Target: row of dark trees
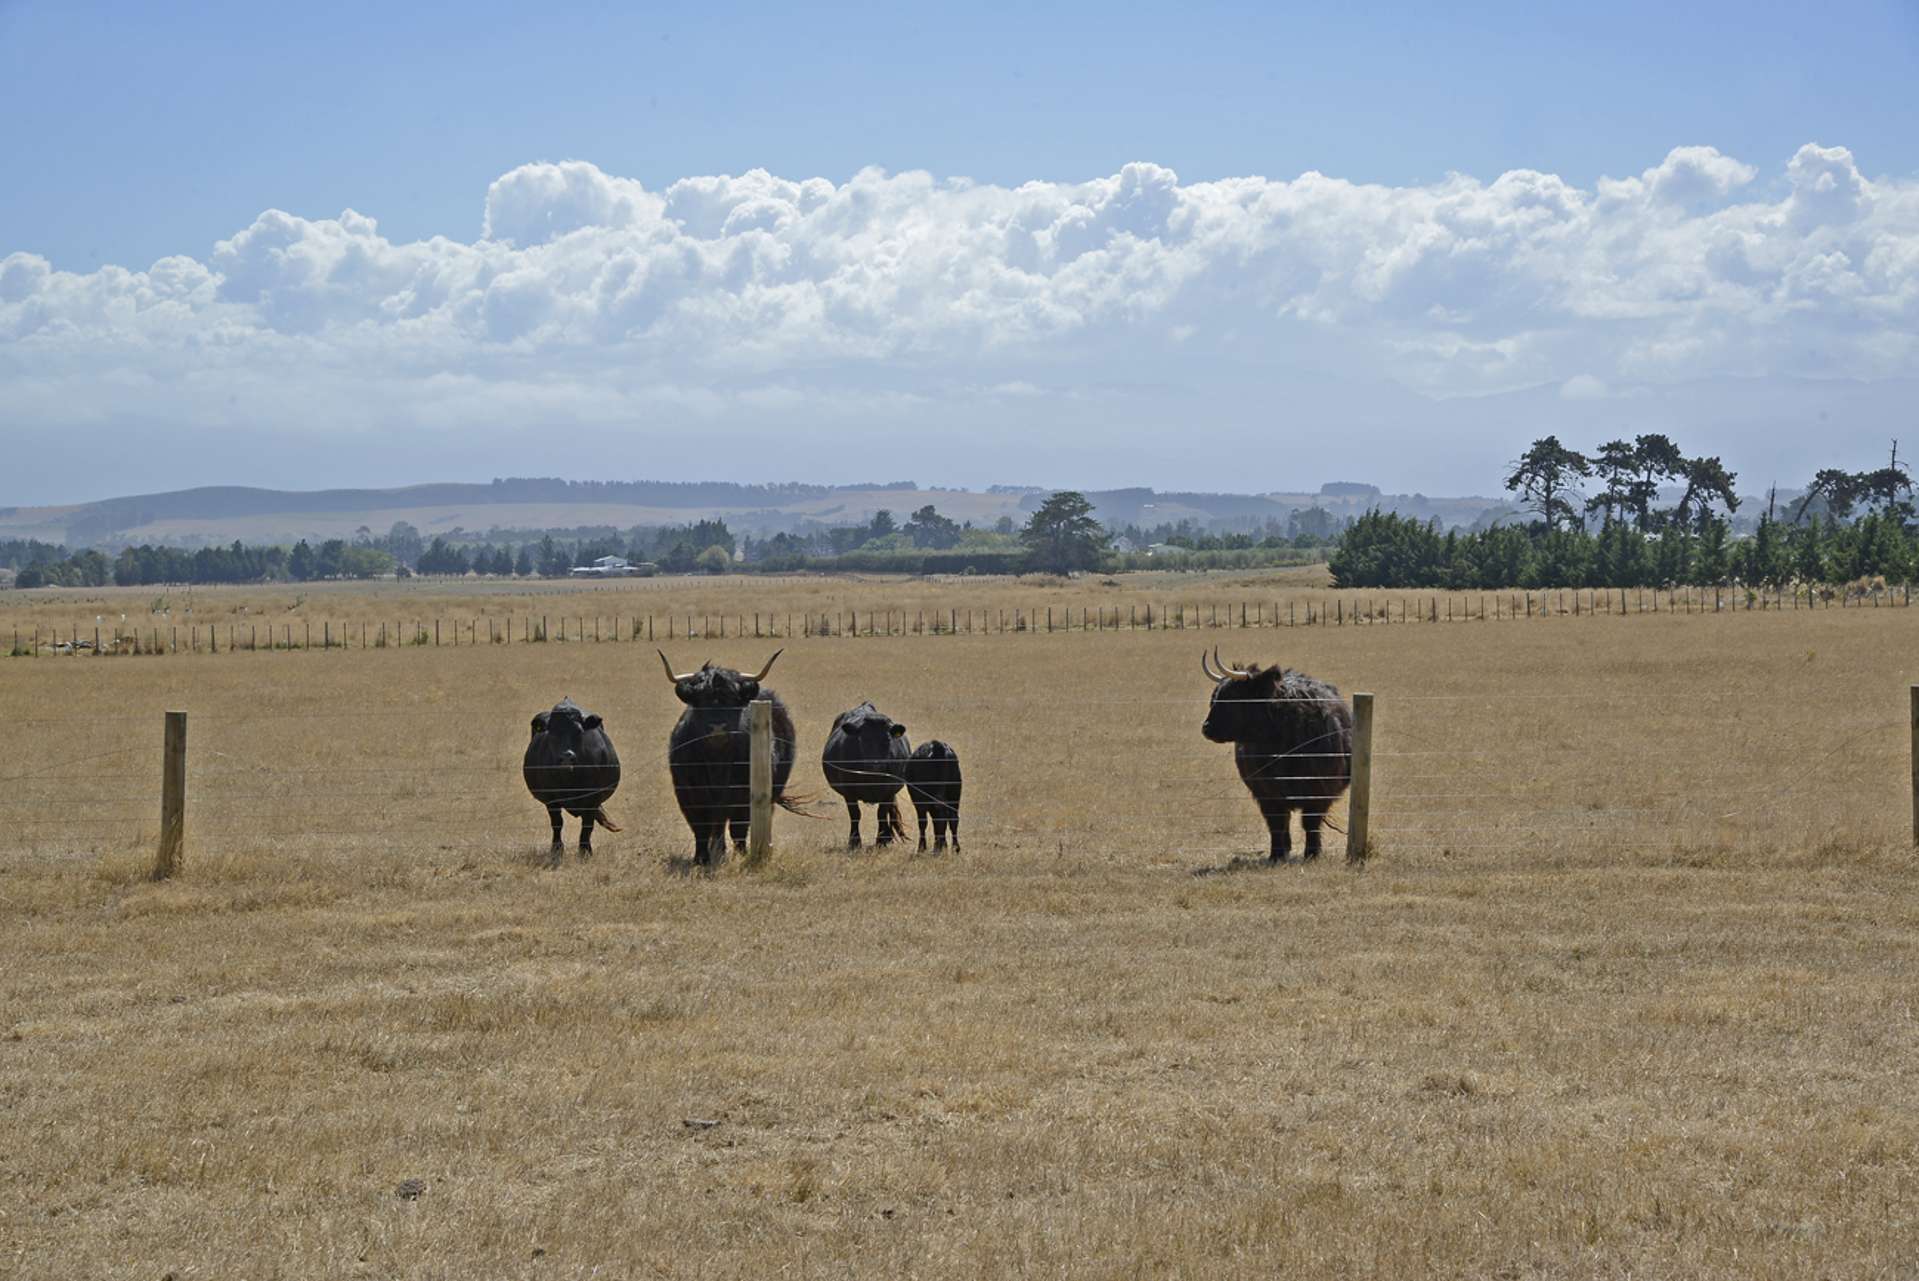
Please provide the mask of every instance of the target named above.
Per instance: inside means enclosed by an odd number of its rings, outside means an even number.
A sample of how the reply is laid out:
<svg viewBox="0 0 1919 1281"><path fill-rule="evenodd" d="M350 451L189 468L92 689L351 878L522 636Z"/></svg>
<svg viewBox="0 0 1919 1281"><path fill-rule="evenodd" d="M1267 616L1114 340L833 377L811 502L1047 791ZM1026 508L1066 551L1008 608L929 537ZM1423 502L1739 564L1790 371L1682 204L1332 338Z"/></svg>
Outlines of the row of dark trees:
<svg viewBox="0 0 1919 1281"><path fill-rule="evenodd" d="M1828 583L1875 576L1907 581L1919 576L1919 529L1914 529L1913 481L1894 449L1887 466L1863 472L1823 469L1786 513L1770 500L1752 536L1734 539L1728 517L1740 506L1734 474L1716 457L1689 457L1664 434L1607 442L1590 456L1569 449L1551 435L1535 442L1513 465L1505 484L1538 519L1527 525L1501 525L1461 534L1385 513L1371 512L1347 531L1329 562L1336 585L1348 587L1418 587L1471 589L1745 584Z"/></svg>
<svg viewBox="0 0 1919 1281"><path fill-rule="evenodd" d="M1736 477L1717 456L1688 457L1672 439L1660 433L1607 441L1590 455L1568 448L1552 435L1536 441L1514 464L1503 484L1520 498L1523 509L1537 515L1547 532L1585 527L1596 519L1601 529L1624 522L1645 535L1669 529L1687 529L1702 535L1711 521L1738 510L1741 500L1735 492ZM1795 526L1815 517L1842 522L1857 514L1886 513L1909 525L1914 520L1913 479L1899 458L1896 440L1887 465L1865 471L1819 470L1785 519ZM1780 519L1770 503L1764 522ZM1597 482L1597 492L1587 493L1586 481Z"/></svg>
<svg viewBox="0 0 1919 1281"><path fill-rule="evenodd" d="M413 528L400 522L384 537L363 530L354 540L299 541L291 548L242 544L193 550L147 545L125 548L112 561L95 549L71 554L39 544L15 549L22 563L17 585L87 587L173 583L237 583L283 580L368 579L402 571L451 576L564 577L572 568L609 555L655 564L666 573L727 572L741 543L722 520L700 520L689 524L563 541L549 534L527 543L462 545L439 535L422 547ZM783 534L747 547L753 569L773 571L837 566L873 570L1015 572L1030 569L1064 572L1101 567L1110 543L1083 495L1064 491L1049 498L1021 530L1008 521L994 530L972 530L924 505L902 525L884 510L866 524L819 531L821 538Z"/></svg>
<svg viewBox="0 0 1919 1281"><path fill-rule="evenodd" d="M1765 518L1753 536L1735 540L1725 519L1711 518L1698 530L1677 523L1653 535L1618 520L1597 530L1507 525L1480 531L1442 533L1432 525L1388 513L1371 513L1358 520L1329 559L1335 585L1342 587L1473 589L1603 587L1609 588L1684 585L1835 583L1878 575L1897 582L1919 579L1919 531L1907 526L1896 513L1874 511L1853 522L1828 521L1816 515L1795 524Z"/></svg>
<svg viewBox="0 0 1919 1281"><path fill-rule="evenodd" d="M1305 550L1333 545L1352 518L1338 516L1320 506L1290 511L1283 522L1269 519L1254 528L1243 530L1207 529L1188 519L1148 526L1128 523L1117 532L1140 548L1161 544L1190 551Z"/></svg>
<svg viewBox="0 0 1919 1281"><path fill-rule="evenodd" d="M64 561L72 554L65 545L46 543L31 539L0 539L0 568L17 570L30 566Z"/></svg>
<svg viewBox="0 0 1919 1281"><path fill-rule="evenodd" d="M1591 456L1569 448L1552 435L1536 441L1513 465L1504 487L1518 495L1524 509L1537 515L1548 533L1583 527L1596 516L1602 528L1624 522L1643 533L1676 528L1703 534L1717 507L1736 512L1740 501L1734 490L1737 477L1716 457L1688 457L1668 436L1645 433L1630 442L1620 439L1606 442ZM1586 494L1582 481L1598 480L1599 492ZM1663 495L1678 494L1670 506L1659 506Z"/></svg>

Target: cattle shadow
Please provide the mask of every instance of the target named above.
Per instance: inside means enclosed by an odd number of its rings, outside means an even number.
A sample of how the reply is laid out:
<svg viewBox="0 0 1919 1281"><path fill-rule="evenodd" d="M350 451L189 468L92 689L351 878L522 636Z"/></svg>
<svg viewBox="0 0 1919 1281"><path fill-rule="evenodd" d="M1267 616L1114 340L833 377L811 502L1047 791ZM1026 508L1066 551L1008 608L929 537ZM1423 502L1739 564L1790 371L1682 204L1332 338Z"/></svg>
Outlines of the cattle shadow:
<svg viewBox="0 0 1919 1281"><path fill-rule="evenodd" d="M512 861L519 866L537 870L551 870L570 865L589 866L595 861L592 857L579 859L576 848L571 845L566 846L561 857L555 860L549 845L539 844L519 848L512 857Z"/></svg>
<svg viewBox="0 0 1919 1281"><path fill-rule="evenodd" d="M1350 871L1364 871L1367 859L1320 858L1307 860L1295 855L1277 863L1262 855L1234 855L1222 864L1201 866L1191 869L1190 876L1199 877L1292 870L1297 871L1321 865L1338 866Z"/></svg>
<svg viewBox="0 0 1919 1281"><path fill-rule="evenodd" d="M1304 865L1296 858L1282 863L1275 863L1265 856L1234 855L1224 863L1215 865L1205 865L1191 869L1190 874L1195 877L1205 877L1246 873L1271 872L1291 868L1295 869Z"/></svg>

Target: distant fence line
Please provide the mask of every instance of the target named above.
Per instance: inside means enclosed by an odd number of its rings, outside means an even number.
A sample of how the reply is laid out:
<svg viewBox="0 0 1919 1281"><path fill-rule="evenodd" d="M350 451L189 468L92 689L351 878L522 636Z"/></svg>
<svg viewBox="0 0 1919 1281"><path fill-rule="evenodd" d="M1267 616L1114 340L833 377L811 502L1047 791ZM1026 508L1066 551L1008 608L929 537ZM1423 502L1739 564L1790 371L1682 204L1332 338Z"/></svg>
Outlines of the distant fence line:
<svg viewBox="0 0 1919 1281"><path fill-rule="evenodd" d="M121 624L60 628L14 628L9 656L66 655L145 655L273 650L285 651L708 639L768 639L1091 633L1457 623L1635 615L1740 613L1845 608L1911 608L1910 587L1878 589L1863 595L1813 588L1584 589L1390 596L1358 591L1302 600L934 609L853 609L813 612L691 612L604 615L527 613L490 617L383 622L315 620L131 627Z"/></svg>

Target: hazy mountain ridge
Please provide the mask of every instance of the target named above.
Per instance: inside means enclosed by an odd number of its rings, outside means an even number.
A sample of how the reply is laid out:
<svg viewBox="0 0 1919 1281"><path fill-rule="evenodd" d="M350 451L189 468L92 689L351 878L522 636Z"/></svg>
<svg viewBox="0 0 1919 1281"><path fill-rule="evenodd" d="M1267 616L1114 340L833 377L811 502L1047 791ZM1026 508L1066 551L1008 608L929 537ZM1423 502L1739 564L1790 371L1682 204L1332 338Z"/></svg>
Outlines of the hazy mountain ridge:
<svg viewBox="0 0 1919 1281"><path fill-rule="evenodd" d="M742 484L731 482L583 482L542 478L497 480L489 484L435 483L383 489L364 488L294 491L235 486L213 486L59 506L0 508L0 535L107 549L142 542L176 545L283 542L351 536L361 526L381 534L399 520L412 524L428 538L458 529L470 537L500 531L649 526L722 518L758 535L813 525L864 522L882 508L901 516L929 503L956 520L990 525L1003 516L1022 522L1049 490L1013 485L994 486L989 492L921 487L911 482L860 485ZM1280 491L1262 494L1159 491L1147 487L1086 491L1100 519L1111 528L1190 522L1200 528L1251 529L1316 505L1351 516L1373 506L1448 524L1469 524L1500 501L1488 498L1382 494L1369 486L1340 483L1329 493Z"/></svg>

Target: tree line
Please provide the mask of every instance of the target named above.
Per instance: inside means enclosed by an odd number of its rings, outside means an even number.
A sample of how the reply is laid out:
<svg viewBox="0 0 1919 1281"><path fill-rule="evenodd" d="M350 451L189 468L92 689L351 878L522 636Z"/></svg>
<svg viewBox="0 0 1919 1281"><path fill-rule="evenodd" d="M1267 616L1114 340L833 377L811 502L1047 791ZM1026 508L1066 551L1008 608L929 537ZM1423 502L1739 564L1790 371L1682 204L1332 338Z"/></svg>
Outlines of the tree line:
<svg viewBox="0 0 1919 1281"><path fill-rule="evenodd" d="M547 535L519 544L464 544L441 534L426 542L410 524L398 522L383 536L362 528L352 540L299 541L291 547L242 543L193 550L151 545L128 546L111 559L97 549L74 552L44 544L0 545L20 565L18 587L237 583L371 578L418 573L437 576L558 577L607 555L655 565L667 573L778 572L831 568L878 572L953 572L1014 573L1037 569L1058 572L1102 568L1110 555L1110 540L1083 495L1065 490L1047 499L1022 528L1004 517L990 530L956 522L927 503L902 522L884 510L865 523L756 540L736 535L721 519L568 540Z"/></svg>
<svg viewBox="0 0 1919 1281"><path fill-rule="evenodd" d="M1664 434L1607 442L1590 456L1568 448L1552 435L1537 441L1513 465L1505 483L1536 521L1441 533L1437 525L1375 511L1361 518L1343 535L1329 562L1336 586L1483 589L1747 584L1828 583L1877 576L1904 582L1919 576L1919 529L1914 526L1913 482L1895 447L1888 465L1867 471L1822 470L1783 514L1771 498L1752 535L1734 538L1729 518L1740 506L1734 474L1716 457L1688 457Z"/></svg>

